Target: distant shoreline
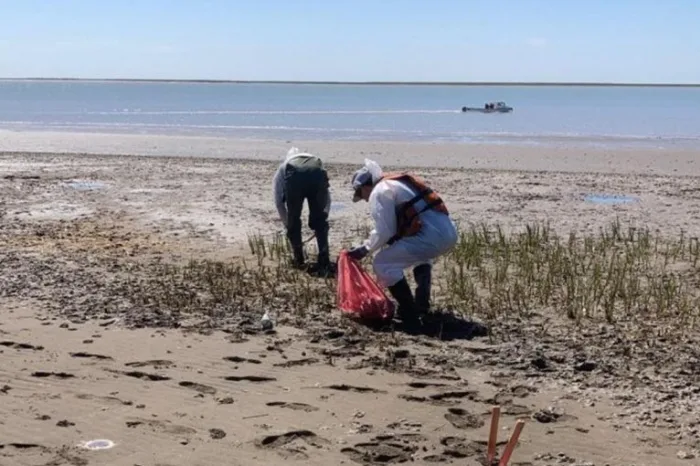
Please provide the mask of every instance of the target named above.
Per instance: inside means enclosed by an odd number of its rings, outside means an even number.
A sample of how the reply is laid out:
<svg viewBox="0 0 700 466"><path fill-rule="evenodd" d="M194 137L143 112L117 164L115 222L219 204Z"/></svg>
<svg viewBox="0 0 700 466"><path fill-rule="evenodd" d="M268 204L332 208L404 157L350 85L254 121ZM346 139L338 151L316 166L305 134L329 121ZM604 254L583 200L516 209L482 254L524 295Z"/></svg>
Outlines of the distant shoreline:
<svg viewBox="0 0 700 466"><path fill-rule="evenodd" d="M141 79L119 78L104 79L94 78L46 78L27 77L23 78L0 78L0 82L81 82L126 83L183 83L218 84L280 84L303 85L332 85L397 86L462 86L466 87L475 86L520 86L543 87L664 87L695 88L700 87L700 83L682 83L678 84L670 83L647 83L583 82L456 82L448 81L442 82L436 81L432 82L424 81L296 81L274 80L226 80L204 79Z"/></svg>

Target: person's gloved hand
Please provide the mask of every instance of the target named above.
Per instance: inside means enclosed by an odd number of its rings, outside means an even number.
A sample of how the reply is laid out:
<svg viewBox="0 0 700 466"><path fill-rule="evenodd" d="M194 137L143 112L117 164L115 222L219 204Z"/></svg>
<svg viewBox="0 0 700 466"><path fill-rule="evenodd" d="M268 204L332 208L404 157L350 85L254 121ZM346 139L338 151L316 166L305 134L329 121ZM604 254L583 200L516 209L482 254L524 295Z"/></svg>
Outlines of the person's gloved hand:
<svg viewBox="0 0 700 466"><path fill-rule="evenodd" d="M365 258L368 254L369 253L369 249L364 245L360 245L362 246L357 246L350 249L348 252L349 257L350 257L356 260L360 261Z"/></svg>

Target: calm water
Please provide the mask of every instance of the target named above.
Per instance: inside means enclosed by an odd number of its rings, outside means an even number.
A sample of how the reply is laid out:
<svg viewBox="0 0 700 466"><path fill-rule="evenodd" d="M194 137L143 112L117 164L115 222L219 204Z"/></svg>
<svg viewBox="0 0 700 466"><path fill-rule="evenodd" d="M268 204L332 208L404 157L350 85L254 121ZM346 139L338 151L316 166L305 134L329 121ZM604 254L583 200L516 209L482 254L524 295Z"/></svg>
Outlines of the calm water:
<svg viewBox="0 0 700 466"><path fill-rule="evenodd" d="M168 134L173 133L280 139L419 140L438 142L544 144L648 145L658 147L700 147L700 88L551 87L302 85L263 84L38 82L0 81L0 128L19 130L55 130ZM460 113L461 106L482 106L485 102L503 100L516 109L510 114Z"/></svg>

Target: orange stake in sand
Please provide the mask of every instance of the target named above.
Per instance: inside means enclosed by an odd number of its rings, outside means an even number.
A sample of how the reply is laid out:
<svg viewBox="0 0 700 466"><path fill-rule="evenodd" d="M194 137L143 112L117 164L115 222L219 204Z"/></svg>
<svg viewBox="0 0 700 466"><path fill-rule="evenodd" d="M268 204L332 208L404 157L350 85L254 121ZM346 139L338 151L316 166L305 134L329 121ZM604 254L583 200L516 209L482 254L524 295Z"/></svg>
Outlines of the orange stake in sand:
<svg viewBox="0 0 700 466"><path fill-rule="evenodd" d="M519 419L516 423L514 430L507 444L499 463L499 466L507 466L509 460L518 441L521 432L524 426L524 421Z"/></svg>
<svg viewBox="0 0 700 466"><path fill-rule="evenodd" d="M500 416L500 406L493 406L491 413L491 420L490 429L487 447L486 466L492 466L496 456L496 452L498 432L498 428ZM507 465L518 442L519 437L526 421L523 420L517 420L513 431L497 466L507 466Z"/></svg>
<svg viewBox="0 0 700 466"><path fill-rule="evenodd" d="M491 466L494 460L496 453L496 448L498 432L498 427L500 415L500 406L496 406L492 407L490 431L488 442L487 459L487 465Z"/></svg>

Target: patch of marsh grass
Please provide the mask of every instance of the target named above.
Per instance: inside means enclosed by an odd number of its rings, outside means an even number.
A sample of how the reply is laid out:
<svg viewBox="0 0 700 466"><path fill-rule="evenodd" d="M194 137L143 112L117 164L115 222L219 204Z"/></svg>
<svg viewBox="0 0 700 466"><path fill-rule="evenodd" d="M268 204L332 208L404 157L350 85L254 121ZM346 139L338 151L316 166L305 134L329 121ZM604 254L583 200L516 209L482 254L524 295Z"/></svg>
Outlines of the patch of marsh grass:
<svg viewBox="0 0 700 466"><path fill-rule="evenodd" d="M279 238L267 239L256 236L248 239L254 260L248 261L243 259L226 261L192 259L184 266L160 264L149 275L148 283L142 281L132 284L132 301L139 306L174 313L198 313L212 317L224 317L240 314L261 315L266 311L274 310L291 317L303 317L309 313L329 313L335 306L335 283L331 280L321 280L289 268L289 248Z"/></svg>
<svg viewBox="0 0 700 466"><path fill-rule="evenodd" d="M482 224L460 228L458 244L436 264L434 300L437 306L462 314L496 319L515 314L525 316L534 311L562 314L572 320L599 319L612 322L623 319L669 319L679 328L688 329L695 325L700 307L698 281L700 262L700 242L682 233L673 238L663 237L648 230L622 226L617 220L595 234L559 236L547 223L526 224L520 231L506 233L500 225ZM227 262L195 260L183 267L161 265L152 292L134 294L139 304L178 311L222 315L245 311L263 312L272 308L299 317L318 312L332 313L335 308L335 280L315 278L290 268L290 249L285 236L278 234L272 237L249 236L248 245L253 259ZM346 247L369 234L369 225L359 225L341 244Z"/></svg>
<svg viewBox="0 0 700 466"><path fill-rule="evenodd" d="M547 223L528 224L519 232L506 234L500 226L482 224L461 230L457 247L442 260L443 274L441 300L449 306L470 314L480 314L495 318L512 313L524 314L536 310L549 309L563 313L571 319L602 318L610 322L623 318L655 319L672 318L684 327L695 324L700 299L697 291L700 248L697 238L688 238L682 233L674 238L665 238L646 229L624 228L617 220L595 234L582 236L572 233L566 236L558 236Z"/></svg>

